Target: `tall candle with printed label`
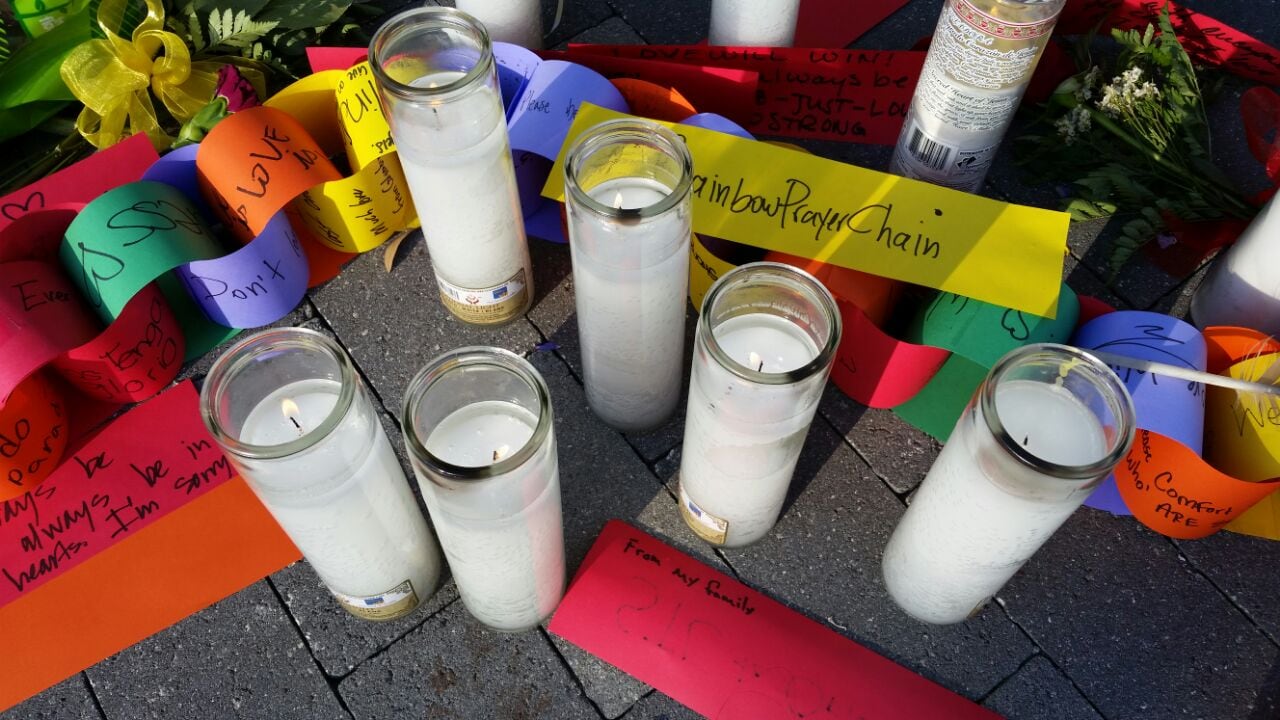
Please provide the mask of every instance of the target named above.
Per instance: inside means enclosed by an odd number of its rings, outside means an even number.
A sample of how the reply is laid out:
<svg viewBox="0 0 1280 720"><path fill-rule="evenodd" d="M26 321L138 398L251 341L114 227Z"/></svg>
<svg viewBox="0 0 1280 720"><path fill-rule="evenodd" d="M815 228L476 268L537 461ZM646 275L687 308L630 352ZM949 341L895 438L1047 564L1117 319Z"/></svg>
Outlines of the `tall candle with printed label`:
<svg viewBox="0 0 1280 720"><path fill-rule="evenodd" d="M970 192L979 191L1066 0L946 0L889 169L892 173Z"/></svg>
<svg viewBox="0 0 1280 720"><path fill-rule="evenodd" d="M558 466L549 398L544 383L532 366L517 356L497 349L465 348L434 359L410 382L404 414L405 434L418 481L467 611L487 626L507 632L532 628L552 613L564 591L565 573Z"/></svg>
<svg viewBox="0 0 1280 720"><path fill-rule="evenodd" d="M218 360L202 391L202 410L207 425L238 470L344 608L360 618L384 620L406 615L435 590L440 574L439 551L383 429L346 356L332 340L304 329L272 330L243 340Z"/></svg>
<svg viewBox="0 0 1280 720"><path fill-rule="evenodd" d="M789 47L793 44L798 15L800 0L713 0L710 21L709 44L719 46L782 47Z"/></svg>
<svg viewBox="0 0 1280 720"><path fill-rule="evenodd" d="M484 25L493 41L511 43L535 50L543 48L541 6L540 0L456 0L455 5L457 9L470 14Z"/></svg>
<svg viewBox="0 0 1280 720"><path fill-rule="evenodd" d="M1049 345L1033 345L1013 351L996 365L923 481L887 545L883 558L884 580L891 596L908 614L927 622L941 624L960 622L981 608L1061 525L1129 450L1134 432L1132 403L1123 384L1105 365L1076 349Z"/></svg>
<svg viewBox="0 0 1280 720"><path fill-rule="evenodd" d="M721 278L706 296L697 332L681 460L679 498L685 522L699 535L713 544L737 547L759 540L775 525L839 343L840 323L834 300L820 283L799 269L773 263L755 263L739 267Z"/></svg>
<svg viewBox="0 0 1280 720"><path fill-rule="evenodd" d="M531 268L501 97L489 38L472 17L450 8L430 7L407 11L386 22L375 35L369 53L405 175L420 218L442 301L452 313L464 321L480 324L503 324L523 315L532 301Z"/></svg>
<svg viewBox="0 0 1280 720"><path fill-rule="evenodd" d="M682 141L674 133L648 121L621 120L604 123L584 132L570 149L565 163L568 223L584 381L588 402L594 413L612 427L625 431L643 431L659 426L674 412L680 398L691 225L690 195L693 163Z"/></svg>

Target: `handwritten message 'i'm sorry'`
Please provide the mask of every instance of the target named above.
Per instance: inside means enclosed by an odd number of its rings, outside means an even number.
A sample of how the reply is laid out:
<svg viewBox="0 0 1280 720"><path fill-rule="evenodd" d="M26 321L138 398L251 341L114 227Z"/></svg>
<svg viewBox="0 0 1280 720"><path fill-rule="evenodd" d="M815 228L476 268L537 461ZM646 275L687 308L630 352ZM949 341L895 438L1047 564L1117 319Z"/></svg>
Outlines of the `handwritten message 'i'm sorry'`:
<svg viewBox="0 0 1280 720"><path fill-rule="evenodd" d="M133 535L153 521L233 477L234 469L209 437L198 416L196 394L190 382L179 386L130 411L130 422L115 422L72 456L48 480L23 495L0 504L0 606L19 597L111 545Z"/></svg>

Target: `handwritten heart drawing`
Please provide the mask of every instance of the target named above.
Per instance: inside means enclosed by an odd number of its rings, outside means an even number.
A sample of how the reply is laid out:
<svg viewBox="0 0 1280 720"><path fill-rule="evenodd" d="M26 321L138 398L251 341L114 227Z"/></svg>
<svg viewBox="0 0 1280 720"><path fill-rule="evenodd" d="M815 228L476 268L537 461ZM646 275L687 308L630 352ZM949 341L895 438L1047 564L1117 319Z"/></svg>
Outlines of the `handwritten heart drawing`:
<svg viewBox="0 0 1280 720"><path fill-rule="evenodd" d="M10 220L14 220L34 210L43 209L45 206L45 197L42 191L35 191L22 203L9 202L0 207L0 213L6 218ZM38 200L38 204L32 205Z"/></svg>

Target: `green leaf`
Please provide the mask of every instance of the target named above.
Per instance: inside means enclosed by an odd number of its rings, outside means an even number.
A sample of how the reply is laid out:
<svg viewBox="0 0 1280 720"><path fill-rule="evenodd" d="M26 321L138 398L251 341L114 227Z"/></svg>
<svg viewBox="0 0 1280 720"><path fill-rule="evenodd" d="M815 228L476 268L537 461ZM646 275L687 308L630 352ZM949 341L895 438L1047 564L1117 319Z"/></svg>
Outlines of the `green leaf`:
<svg viewBox="0 0 1280 720"><path fill-rule="evenodd" d="M324 28L340 19L351 5L350 0L271 0L262 11L255 16L255 20L275 22L282 30L293 30L313 28Z"/></svg>
<svg viewBox="0 0 1280 720"><path fill-rule="evenodd" d="M227 9L220 12L215 10L208 16L209 47L227 47L243 49L250 48L265 35L275 29L277 22L261 22L253 20L242 9L233 15L233 10Z"/></svg>
<svg viewBox="0 0 1280 720"><path fill-rule="evenodd" d="M1081 222L1110 217L1115 214L1117 207L1113 204L1105 202L1099 202L1081 199L1072 199L1063 209L1070 214L1073 221Z"/></svg>

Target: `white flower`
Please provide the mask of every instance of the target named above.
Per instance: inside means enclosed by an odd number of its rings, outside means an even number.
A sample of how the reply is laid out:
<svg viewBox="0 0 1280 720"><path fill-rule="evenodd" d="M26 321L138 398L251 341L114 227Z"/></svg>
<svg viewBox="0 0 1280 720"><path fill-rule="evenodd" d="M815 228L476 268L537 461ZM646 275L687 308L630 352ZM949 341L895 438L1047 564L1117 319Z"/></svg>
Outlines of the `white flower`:
<svg viewBox="0 0 1280 720"><path fill-rule="evenodd" d="M1058 119L1055 123L1055 128L1064 139L1067 144L1071 144L1081 135L1086 134L1091 127L1091 114L1084 106L1076 106L1067 114Z"/></svg>

